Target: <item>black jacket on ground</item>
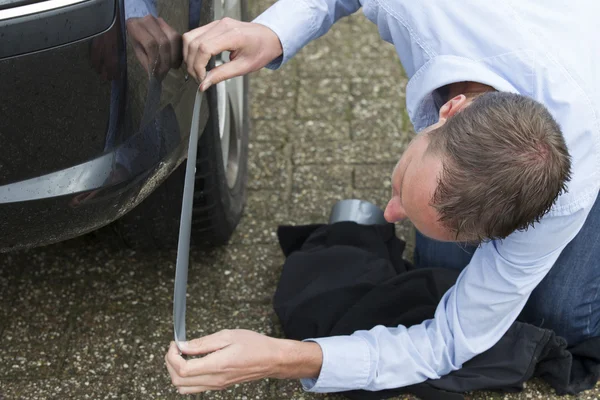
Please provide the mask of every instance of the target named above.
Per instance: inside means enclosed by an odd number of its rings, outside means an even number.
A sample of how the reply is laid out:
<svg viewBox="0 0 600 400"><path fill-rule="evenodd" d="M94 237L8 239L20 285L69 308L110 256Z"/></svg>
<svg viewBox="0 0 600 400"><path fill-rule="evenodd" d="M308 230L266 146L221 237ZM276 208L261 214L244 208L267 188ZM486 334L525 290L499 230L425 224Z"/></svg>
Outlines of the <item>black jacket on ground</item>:
<svg viewBox="0 0 600 400"><path fill-rule="evenodd" d="M288 338L297 340L329 336L348 335L358 330L367 330L377 325L392 327L399 325L410 326L432 318L438 303L444 294L455 282L459 272L453 270L433 268L413 268L411 264L401 259L405 244L395 236L393 225L361 225L351 222L341 222L330 225L280 226L278 232L280 246L287 257L274 299L274 307ZM343 393L350 399L376 400L411 393L424 399L448 400L463 399L463 392L482 389L510 391L520 391L525 381L535 376L543 378L560 394L573 394L594 387L600 375L600 338L590 339L569 349L564 339L555 335L552 331L516 321L495 346L464 364L462 368L438 379L407 387L376 392L357 390Z"/></svg>

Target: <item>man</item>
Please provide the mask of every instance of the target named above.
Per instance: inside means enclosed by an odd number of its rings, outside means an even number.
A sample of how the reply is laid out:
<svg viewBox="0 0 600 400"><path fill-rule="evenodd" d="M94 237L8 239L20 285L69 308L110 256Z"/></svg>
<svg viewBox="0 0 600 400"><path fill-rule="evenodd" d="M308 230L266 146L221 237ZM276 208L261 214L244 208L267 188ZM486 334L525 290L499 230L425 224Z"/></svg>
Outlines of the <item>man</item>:
<svg viewBox="0 0 600 400"><path fill-rule="evenodd" d="M251 23L223 20L184 34L184 56L190 73L201 83L201 91L222 80L264 67L277 68L306 44L325 33L335 21L362 8L368 19L377 24L382 38L394 44L408 77L407 104L410 118L418 133L392 173L393 194L384 214L390 223L408 217L418 229L415 260L418 265L463 269L454 287L443 296L433 319L411 327L386 328L381 326L349 335L297 342L266 337L249 331L224 331L189 342L184 354L210 354L200 359L184 360L172 344L166 358L168 369L181 394L218 389L237 383L266 377L301 378L305 389L322 393L354 389L378 390L405 386L446 375L495 344L519 315L533 324L552 329L573 344L600 334L600 268L596 268L600 253L600 204L595 204L600 182L600 75L594 71L600 60L597 21L600 3L590 0L567 4L560 0L507 2L423 0L281 0ZM211 56L230 49L232 62L206 73L205 67Z"/></svg>

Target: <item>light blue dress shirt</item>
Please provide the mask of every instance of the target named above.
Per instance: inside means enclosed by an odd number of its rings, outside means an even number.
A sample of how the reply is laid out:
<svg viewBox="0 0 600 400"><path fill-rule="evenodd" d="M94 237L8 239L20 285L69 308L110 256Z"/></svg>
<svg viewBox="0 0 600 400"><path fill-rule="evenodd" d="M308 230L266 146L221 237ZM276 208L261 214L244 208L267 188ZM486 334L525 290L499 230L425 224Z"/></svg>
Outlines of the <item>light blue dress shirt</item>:
<svg viewBox="0 0 600 400"><path fill-rule="evenodd" d="M438 113L435 90L449 83L464 81L474 81L489 85L500 91L514 92L534 98L546 106L561 126L573 161L573 176L567 191L536 227L514 233L504 240L486 243L477 250L455 285L443 297L432 319L415 326L388 328L379 326L347 336L314 339L323 350L323 365L318 379L308 379L301 381L307 391L330 392L354 389L378 390L415 384L428 379L435 379L461 367L465 362L493 346L516 319L533 290L552 267L562 250L581 229L598 193L600 181L600 39L597 17L600 13L600 1L596 0L508 0L492 2L479 0L448 1L444 0L280 0L255 20L273 30L281 40L284 55L269 66L274 69L287 61L309 42L326 33L335 21L362 8L366 17L378 26L381 37L394 45L410 81L406 89L407 111L417 131L437 121Z"/></svg>

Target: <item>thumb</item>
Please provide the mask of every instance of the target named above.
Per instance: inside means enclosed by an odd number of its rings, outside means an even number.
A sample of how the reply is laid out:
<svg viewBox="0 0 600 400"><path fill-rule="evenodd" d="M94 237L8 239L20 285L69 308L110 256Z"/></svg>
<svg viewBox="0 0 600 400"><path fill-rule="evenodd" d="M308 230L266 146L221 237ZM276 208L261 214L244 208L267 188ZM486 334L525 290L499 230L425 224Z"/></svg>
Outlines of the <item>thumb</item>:
<svg viewBox="0 0 600 400"><path fill-rule="evenodd" d="M208 88L225 80L250 73L252 71L247 62L242 59L237 59L232 61L231 61L214 68L208 72L200 87L200 91L206 91Z"/></svg>
<svg viewBox="0 0 600 400"><path fill-rule="evenodd" d="M231 344L230 340L226 340L224 336L219 332L217 333L200 338L185 342L181 342L179 347L183 354L190 355L199 355L204 354L211 353L224 348Z"/></svg>

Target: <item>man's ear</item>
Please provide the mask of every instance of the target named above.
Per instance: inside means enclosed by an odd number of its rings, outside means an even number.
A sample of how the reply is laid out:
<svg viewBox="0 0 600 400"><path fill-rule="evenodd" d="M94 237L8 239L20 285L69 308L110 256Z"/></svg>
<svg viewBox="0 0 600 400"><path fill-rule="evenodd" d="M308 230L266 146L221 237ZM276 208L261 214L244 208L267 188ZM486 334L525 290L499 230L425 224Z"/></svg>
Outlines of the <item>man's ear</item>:
<svg viewBox="0 0 600 400"><path fill-rule="evenodd" d="M467 98L463 93L451 99L447 102L440 108L439 115L440 120L443 119L447 119L451 117L467 106L469 103Z"/></svg>

